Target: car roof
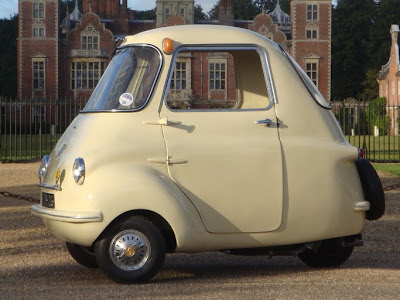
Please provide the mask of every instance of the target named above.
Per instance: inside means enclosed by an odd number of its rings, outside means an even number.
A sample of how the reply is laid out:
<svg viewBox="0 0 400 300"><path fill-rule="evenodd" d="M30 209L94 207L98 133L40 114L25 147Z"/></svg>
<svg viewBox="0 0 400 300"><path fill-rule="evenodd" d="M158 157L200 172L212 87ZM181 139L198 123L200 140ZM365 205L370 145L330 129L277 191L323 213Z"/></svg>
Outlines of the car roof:
<svg viewBox="0 0 400 300"><path fill-rule="evenodd" d="M136 44L150 44L162 49L162 42L165 38L169 38L173 40L175 48L181 45L205 45L226 44L230 45L247 44L259 45L268 48L273 48L280 51L278 45L269 39L253 31L245 29L228 26L216 25L180 25L160 28L146 31L132 36L127 36L123 44L123 45Z"/></svg>

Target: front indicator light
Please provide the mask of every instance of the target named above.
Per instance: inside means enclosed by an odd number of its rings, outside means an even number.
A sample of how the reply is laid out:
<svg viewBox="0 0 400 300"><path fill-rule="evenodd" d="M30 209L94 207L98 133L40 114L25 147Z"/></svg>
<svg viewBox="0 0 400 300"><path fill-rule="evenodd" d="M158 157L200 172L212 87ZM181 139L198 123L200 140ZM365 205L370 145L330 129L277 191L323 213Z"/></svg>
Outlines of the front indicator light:
<svg viewBox="0 0 400 300"><path fill-rule="evenodd" d="M81 185L83 184L85 177L85 166L84 159L82 158L76 158L73 165L73 175L75 182Z"/></svg>
<svg viewBox="0 0 400 300"><path fill-rule="evenodd" d="M51 158L47 155L45 155L42 159L39 169L38 174L40 184L41 183L43 183L45 181L47 174L48 167L50 159Z"/></svg>

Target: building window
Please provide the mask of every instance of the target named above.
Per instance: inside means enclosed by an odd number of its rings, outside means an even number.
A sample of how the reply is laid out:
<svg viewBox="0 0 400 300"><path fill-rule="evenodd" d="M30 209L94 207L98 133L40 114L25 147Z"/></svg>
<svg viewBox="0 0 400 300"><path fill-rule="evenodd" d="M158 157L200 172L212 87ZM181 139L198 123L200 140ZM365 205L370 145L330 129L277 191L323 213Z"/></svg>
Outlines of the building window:
<svg viewBox="0 0 400 300"><path fill-rule="evenodd" d="M36 90L44 90L45 86L45 63L44 58L43 60L39 60L35 61L35 59L32 63L33 81L33 89Z"/></svg>
<svg viewBox="0 0 400 300"><path fill-rule="evenodd" d="M72 62L71 67L71 89L76 90L90 90L94 89L104 72L105 68L105 62Z"/></svg>
<svg viewBox="0 0 400 300"><path fill-rule="evenodd" d="M209 89L212 90L225 90L226 88L226 63L212 62L210 62L209 67Z"/></svg>
<svg viewBox="0 0 400 300"><path fill-rule="evenodd" d="M176 59L174 66L174 72L170 79L166 102L169 108L180 110L196 109L200 110L215 109L232 109L245 110L264 109L271 104L266 83L266 79L263 66L263 60L257 50L250 47L248 49L239 47L223 52L218 47L200 48L193 46L178 53ZM185 76L181 74L185 71ZM179 83L181 89L177 86Z"/></svg>
<svg viewBox="0 0 400 300"><path fill-rule="evenodd" d="M99 48L99 40L98 36L89 35L85 35L83 36L82 37L82 49L87 50L98 50Z"/></svg>
<svg viewBox="0 0 400 300"><path fill-rule="evenodd" d="M318 20L318 5L314 4L308 4L307 7L307 21L313 21Z"/></svg>
<svg viewBox="0 0 400 300"><path fill-rule="evenodd" d="M185 10L186 9L182 8L180 10L180 14L183 18L185 15Z"/></svg>
<svg viewBox="0 0 400 300"><path fill-rule="evenodd" d="M318 86L318 63L316 62L306 62L306 72L307 74L315 85L317 88Z"/></svg>
<svg viewBox="0 0 400 300"><path fill-rule="evenodd" d="M169 8L165 8L165 18L164 22L166 22L170 15L170 9Z"/></svg>
<svg viewBox="0 0 400 300"><path fill-rule="evenodd" d="M45 37L45 28L43 27L34 27L33 30L33 37L37 38L41 38Z"/></svg>
<svg viewBox="0 0 400 300"><path fill-rule="evenodd" d="M175 66L175 68L170 85L171 90L182 90L187 89L186 63L184 62L177 62Z"/></svg>
<svg viewBox="0 0 400 300"><path fill-rule="evenodd" d="M318 37L318 31L315 29L308 29L306 32L306 38L309 39L317 39Z"/></svg>
<svg viewBox="0 0 400 300"><path fill-rule="evenodd" d="M33 3L33 18L37 19L38 18L43 19L45 17L44 14L44 3Z"/></svg>

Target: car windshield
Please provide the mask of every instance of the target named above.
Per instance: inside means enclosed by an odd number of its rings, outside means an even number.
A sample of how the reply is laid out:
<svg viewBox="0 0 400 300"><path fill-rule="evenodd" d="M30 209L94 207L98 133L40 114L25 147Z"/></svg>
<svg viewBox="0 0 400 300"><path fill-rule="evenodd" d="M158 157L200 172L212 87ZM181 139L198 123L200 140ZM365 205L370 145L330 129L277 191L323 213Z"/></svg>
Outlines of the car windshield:
<svg viewBox="0 0 400 300"><path fill-rule="evenodd" d="M102 111L133 111L141 109L147 104L152 92L159 72L161 67L161 56L158 50L153 47L147 46L135 46L131 47L125 47L118 49L116 53L98 84L92 94L83 112Z"/></svg>

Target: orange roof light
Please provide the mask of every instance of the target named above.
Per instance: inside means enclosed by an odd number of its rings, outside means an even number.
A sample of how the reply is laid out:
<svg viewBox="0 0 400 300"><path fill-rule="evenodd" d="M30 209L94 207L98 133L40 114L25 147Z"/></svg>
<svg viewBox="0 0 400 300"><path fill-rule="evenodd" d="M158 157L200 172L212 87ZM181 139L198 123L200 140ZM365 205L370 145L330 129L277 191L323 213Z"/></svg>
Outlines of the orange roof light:
<svg viewBox="0 0 400 300"><path fill-rule="evenodd" d="M172 53L173 51L173 41L169 38L165 38L163 41L163 52L168 55Z"/></svg>

